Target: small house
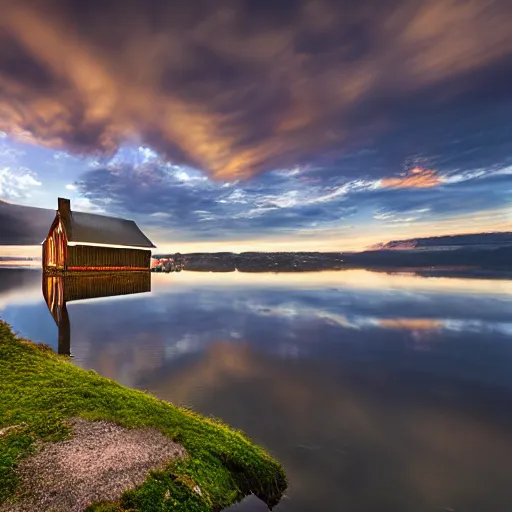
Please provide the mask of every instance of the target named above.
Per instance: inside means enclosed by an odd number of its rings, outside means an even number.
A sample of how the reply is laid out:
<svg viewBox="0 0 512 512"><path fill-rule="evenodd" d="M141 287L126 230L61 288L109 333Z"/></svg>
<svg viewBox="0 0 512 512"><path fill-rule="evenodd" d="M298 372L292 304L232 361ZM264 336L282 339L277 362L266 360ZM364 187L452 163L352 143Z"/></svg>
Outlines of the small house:
<svg viewBox="0 0 512 512"><path fill-rule="evenodd" d="M56 216L50 228L48 235L42 244L42 258L44 271L74 271L134 271L151 270L151 248L155 248L151 241L145 236L134 221L88 213L71 211L71 205L68 199L59 198Z"/></svg>

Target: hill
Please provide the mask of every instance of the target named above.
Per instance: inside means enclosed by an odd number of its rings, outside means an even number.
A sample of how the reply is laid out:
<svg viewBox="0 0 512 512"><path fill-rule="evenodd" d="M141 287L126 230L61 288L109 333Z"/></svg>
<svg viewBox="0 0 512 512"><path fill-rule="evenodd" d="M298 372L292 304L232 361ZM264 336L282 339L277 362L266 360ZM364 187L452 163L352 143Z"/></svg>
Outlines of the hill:
<svg viewBox="0 0 512 512"><path fill-rule="evenodd" d="M368 250L405 250L418 249L441 250L460 248L494 248L506 246L512 246L512 232L492 232L490 233L483 233L439 236L435 237L417 238L398 240L377 244L368 248Z"/></svg>
<svg viewBox="0 0 512 512"><path fill-rule="evenodd" d="M11 204L0 200L0 245L37 245L41 243L47 235L50 226L55 216L55 211L47 209L24 206Z"/></svg>

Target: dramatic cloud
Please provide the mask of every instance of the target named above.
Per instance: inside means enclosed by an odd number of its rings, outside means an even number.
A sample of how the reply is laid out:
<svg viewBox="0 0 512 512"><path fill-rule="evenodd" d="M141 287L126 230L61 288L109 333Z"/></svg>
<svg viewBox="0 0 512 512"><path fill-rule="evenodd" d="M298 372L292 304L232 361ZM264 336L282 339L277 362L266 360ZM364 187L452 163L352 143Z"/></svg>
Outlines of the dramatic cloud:
<svg viewBox="0 0 512 512"><path fill-rule="evenodd" d="M183 2L156 0L85 2L77 0L0 0L0 198L9 202L54 209L57 196L70 197L74 209L135 219L159 245L180 243L209 248L216 242L227 249L270 247L276 240L288 248L355 249L393 239L463 232L509 230L512 223L512 59L512 7L508 0L281 0L232 0ZM27 215L31 237L4 236L6 243L39 239L48 226L38 224L35 232ZM0 222L11 215L10 205L3 205ZM19 235L24 229L20 220L15 227Z"/></svg>
<svg viewBox="0 0 512 512"><path fill-rule="evenodd" d="M435 170L426 170L416 167L408 173L396 178L386 178L381 181L381 186L387 188L427 188L439 185L444 182L437 174Z"/></svg>
<svg viewBox="0 0 512 512"><path fill-rule="evenodd" d="M13 169L9 167L0 168L0 196L9 200L19 200L22 198L30 197L30 193L33 187L41 187L41 182L37 180L36 174L28 169L24 168Z"/></svg>
<svg viewBox="0 0 512 512"><path fill-rule="evenodd" d="M154 156L137 165L117 162L115 157L113 163L86 172L74 186L90 203L115 215L132 217L142 224L161 230L162 238L183 238L189 240L217 240L244 239L248 234L255 240L268 236L291 235L298 237L315 232L317 236L355 237L354 229L360 235L371 226L380 240L396 237L396 229L423 223L438 223L449 218L460 225L454 231L473 231L473 221L481 222L488 216L487 226L496 221L497 230L506 222L507 211L512 214L512 173L481 171L444 174L416 169L401 177L376 180L349 179L342 176L316 176L324 170L297 168L287 171L271 171L253 180L222 183L206 179L200 172L166 163ZM382 229L392 230L391 234L382 235ZM409 236L417 236L408 228Z"/></svg>
<svg viewBox="0 0 512 512"><path fill-rule="evenodd" d="M218 178L235 179L264 171L328 162L339 173L380 178L401 172L406 155L434 153L440 165L428 164L426 168L440 169L459 147L459 139L478 138L481 130L493 124L483 113L494 109L510 120L512 29L512 8L508 0L339 0L283 0L278 2L245 0L197 1L191 2L152 0L85 2L78 0L3 0L0 22L0 130L24 140L72 152L114 155L122 143L144 144L170 162L201 169ZM338 165L341 157L358 147L369 148L383 147L379 154L395 167L362 168ZM510 157L510 138L495 140L495 151L486 157L489 165L500 164ZM436 175L412 179L407 186L435 185ZM485 160L472 152L464 155L473 162ZM404 180L391 182L391 186L404 186Z"/></svg>
<svg viewBox="0 0 512 512"><path fill-rule="evenodd" d="M455 170L459 165L452 165L442 172L419 168L378 179L359 179L343 175L344 166L340 164L336 173L330 168L299 166L286 170L270 171L250 180L212 181L201 172L188 167L170 164L146 148L121 148L107 163L92 159L78 160L74 158L39 154L42 150L12 153L22 155L12 159L8 170L0 170L0 184L5 198L26 204L36 204L55 209L57 196L70 197L73 209L135 219L158 245L171 244L184 252L195 249L187 244L205 243L203 249L211 250L211 242L227 244L215 250L244 250L267 247L266 243L284 242L284 248L338 250L364 247L393 239L466 232L510 230L512 223L512 168L489 169L473 168ZM33 226L36 215L26 208L26 216L8 210L15 206L7 205L0 213L0 225L16 227L17 236L7 234L4 243L39 243L46 233L53 214L34 231ZM361 168L373 168L381 176L386 169L374 165L375 152L359 152L346 157L347 167L356 158ZM31 194L43 188L49 199L34 203ZM37 176L28 171L26 165L39 169ZM25 228L33 234L29 237L22 236ZM62 162L64 166L56 172L54 167ZM61 180L50 182L56 174Z"/></svg>

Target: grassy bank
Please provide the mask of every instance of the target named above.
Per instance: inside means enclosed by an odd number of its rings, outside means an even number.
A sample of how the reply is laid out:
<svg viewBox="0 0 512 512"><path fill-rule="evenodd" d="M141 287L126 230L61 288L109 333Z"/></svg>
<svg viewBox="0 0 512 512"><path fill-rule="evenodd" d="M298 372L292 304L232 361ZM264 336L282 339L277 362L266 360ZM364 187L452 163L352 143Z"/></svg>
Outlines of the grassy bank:
<svg viewBox="0 0 512 512"><path fill-rule="evenodd" d="M271 507L277 503L286 487L285 475L280 465L263 450L253 444L247 437L219 422L172 405L140 391L128 389L91 371L82 370L47 348L18 339L7 324L0 320L0 432L0 503L16 498L17 482L15 469L20 460L34 452L40 441L56 442L69 435L70 430L66 420L76 417L92 420L108 420L130 428L154 427L184 446L190 457L174 461L166 470L153 472L144 484L133 490L126 491L118 503L92 505L87 511L204 511L218 511L253 492ZM202 495L194 491L195 485L201 489Z"/></svg>

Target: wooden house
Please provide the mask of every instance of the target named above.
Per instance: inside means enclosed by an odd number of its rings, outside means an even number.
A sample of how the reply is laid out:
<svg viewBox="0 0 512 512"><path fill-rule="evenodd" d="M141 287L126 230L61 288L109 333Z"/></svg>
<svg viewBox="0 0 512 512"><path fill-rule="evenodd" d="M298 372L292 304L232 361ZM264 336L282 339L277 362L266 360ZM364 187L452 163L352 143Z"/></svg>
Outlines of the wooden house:
<svg viewBox="0 0 512 512"><path fill-rule="evenodd" d="M152 243L142 232L134 221L94 214L71 211L70 203L68 199L59 198L57 213L46 238L42 243L43 251L42 257L44 270L48 272L87 271L133 271L150 270L151 264L151 248L155 247Z"/></svg>

